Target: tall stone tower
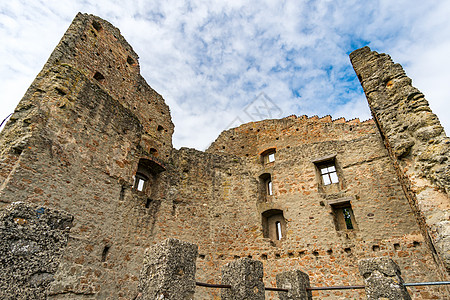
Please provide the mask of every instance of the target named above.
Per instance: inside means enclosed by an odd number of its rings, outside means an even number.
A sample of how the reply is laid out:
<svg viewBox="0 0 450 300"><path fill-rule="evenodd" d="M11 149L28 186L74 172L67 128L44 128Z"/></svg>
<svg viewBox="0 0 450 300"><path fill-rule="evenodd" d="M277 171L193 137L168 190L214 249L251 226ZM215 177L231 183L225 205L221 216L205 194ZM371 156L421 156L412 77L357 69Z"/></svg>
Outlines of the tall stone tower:
<svg viewBox="0 0 450 300"><path fill-rule="evenodd" d="M171 154L173 126L169 109L162 97L151 88L140 75L137 55L115 27L100 18L85 14L78 14L41 71L28 90L4 129L0 138L0 199L2 206L14 201L38 203L74 213L75 220L68 246L50 294L67 299L72 295L81 294L115 298L120 294L129 299L135 296L137 274L141 268L143 250L150 245L151 239L145 241L145 245L140 244L139 237L151 236L154 215L142 213L146 209L150 210L161 197L162 190L158 189L161 173L166 169L165 162ZM139 253L137 257L130 258L134 252ZM137 202L141 211L135 212ZM133 192L133 201L127 201Z"/></svg>

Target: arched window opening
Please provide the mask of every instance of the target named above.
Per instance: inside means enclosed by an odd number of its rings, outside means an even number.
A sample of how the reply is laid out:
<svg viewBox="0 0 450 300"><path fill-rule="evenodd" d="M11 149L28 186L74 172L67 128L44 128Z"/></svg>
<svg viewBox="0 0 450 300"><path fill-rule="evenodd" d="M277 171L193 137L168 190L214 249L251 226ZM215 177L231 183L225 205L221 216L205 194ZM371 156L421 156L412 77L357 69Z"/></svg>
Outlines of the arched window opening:
<svg viewBox="0 0 450 300"><path fill-rule="evenodd" d="M151 199L153 193L157 192L157 182L159 173L165 170L163 165L154 160L147 158L143 158L139 160L138 166L134 178L133 190L144 193Z"/></svg>
<svg viewBox="0 0 450 300"><path fill-rule="evenodd" d="M145 187L146 187L147 183L149 179L147 176L141 173L136 173L134 185L134 188L138 191L139 191L143 192Z"/></svg>
<svg viewBox="0 0 450 300"><path fill-rule="evenodd" d="M260 189L260 198L261 200L265 200L267 196L272 196L273 194L273 185L271 175L270 173L265 173L259 176L260 186L259 191Z"/></svg>
<svg viewBox="0 0 450 300"><path fill-rule="evenodd" d="M270 239L275 242L280 241L286 236L286 223L283 215L283 211L278 209L272 209L266 211L262 213L262 218L263 236Z"/></svg>
<svg viewBox="0 0 450 300"><path fill-rule="evenodd" d="M272 163L275 161L275 156L276 150L275 148L271 148L266 150L261 153L261 160L263 164L267 164Z"/></svg>

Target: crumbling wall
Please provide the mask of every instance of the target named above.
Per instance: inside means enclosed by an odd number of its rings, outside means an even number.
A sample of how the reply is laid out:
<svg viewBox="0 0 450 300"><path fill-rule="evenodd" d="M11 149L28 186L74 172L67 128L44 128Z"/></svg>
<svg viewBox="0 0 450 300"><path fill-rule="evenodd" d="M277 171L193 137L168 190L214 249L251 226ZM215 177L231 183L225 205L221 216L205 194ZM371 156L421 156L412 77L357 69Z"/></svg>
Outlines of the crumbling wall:
<svg viewBox="0 0 450 300"><path fill-rule="evenodd" d="M371 51L367 46L353 52L350 56L353 66L365 92L372 113L389 152L405 192L417 216L418 221L426 235L430 235L431 239L427 239L431 248L435 248L437 252L437 257L444 265L446 269L450 271L450 237L448 229L450 225L449 216L450 202L448 196L450 189L450 140L446 135L437 117L431 110L423 94L411 84L411 79L407 77L401 65L395 64L388 55Z"/></svg>
<svg viewBox="0 0 450 300"><path fill-rule="evenodd" d="M15 202L0 212L0 299L46 299L49 284L54 280L54 275L58 267L68 241L70 228L72 225L73 217L65 212L53 210L45 207L28 205L21 202Z"/></svg>
<svg viewBox="0 0 450 300"><path fill-rule="evenodd" d="M362 284L356 264L359 259L380 256L388 256L396 259L404 272L405 280L412 282L442 279L433 258L432 251L427 245L403 191L382 140L373 121L350 120L312 117L313 118L291 116L280 120L268 120L246 124L223 132L206 152L211 153L231 153L240 157L242 168L247 170L254 178L253 184L243 188L244 182L234 175L230 176L233 189L252 189L231 206L240 208L233 211L219 204L215 206L220 216L212 220L213 228L225 227L215 236L223 238L214 241L217 259L227 262L239 257L250 257L263 261L265 272L264 280L267 286L275 285L275 275L281 271L300 268L311 276L311 285L339 285ZM263 237L262 213L271 209L281 210L286 221L286 235L280 242ZM335 221L336 211L333 207L342 202L351 204L356 224L353 230L337 228ZM328 158L335 162L340 183L323 185L316 165ZM314 292L313 295L322 299L333 299L337 297L364 298L363 290L331 292ZM271 174L273 194L260 197L261 189L256 188L260 174ZM447 292L443 289L426 288L416 293L417 300L431 297L441 297ZM267 164L262 155L268 149L275 149L275 160ZM276 298L275 293L266 293L268 297ZM230 233L229 228L238 230Z"/></svg>

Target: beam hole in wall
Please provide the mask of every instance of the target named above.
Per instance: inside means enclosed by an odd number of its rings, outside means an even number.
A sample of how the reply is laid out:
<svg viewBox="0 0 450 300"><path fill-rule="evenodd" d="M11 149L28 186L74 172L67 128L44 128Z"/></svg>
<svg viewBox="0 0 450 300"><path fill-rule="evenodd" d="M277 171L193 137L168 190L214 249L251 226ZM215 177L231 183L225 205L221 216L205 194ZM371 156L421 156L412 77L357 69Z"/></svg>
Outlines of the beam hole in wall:
<svg viewBox="0 0 450 300"><path fill-rule="evenodd" d="M110 246L109 245L105 245L102 252L101 259L102 262L105 262L110 249Z"/></svg>
<svg viewBox="0 0 450 300"><path fill-rule="evenodd" d="M92 23L92 25L97 32L103 31L101 30L103 29L100 23L99 22L94 20Z"/></svg>
<svg viewBox="0 0 450 300"><path fill-rule="evenodd" d="M150 148L149 153L154 156L158 156L158 152L157 149L153 148Z"/></svg>
<svg viewBox="0 0 450 300"><path fill-rule="evenodd" d="M104 82L105 78L101 73L97 71L94 75L93 78L100 82L100 83Z"/></svg>

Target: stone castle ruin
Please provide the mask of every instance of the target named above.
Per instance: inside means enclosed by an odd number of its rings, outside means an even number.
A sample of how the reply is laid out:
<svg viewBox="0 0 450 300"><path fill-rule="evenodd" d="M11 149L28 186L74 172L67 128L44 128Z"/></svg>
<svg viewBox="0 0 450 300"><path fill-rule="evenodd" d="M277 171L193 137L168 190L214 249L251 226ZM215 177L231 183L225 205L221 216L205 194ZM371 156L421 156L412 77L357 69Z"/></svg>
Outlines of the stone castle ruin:
<svg viewBox="0 0 450 300"><path fill-rule="evenodd" d="M300 269L310 275L311 286L363 284L357 263L361 258L391 257L399 265L405 282L448 280L450 266L450 217L449 213L450 171L449 163L450 141L421 92L414 88L400 65L394 63L388 55L376 53L365 47L352 52L350 59L367 97L373 118L367 121L298 116L248 123L223 132L205 152L185 148L174 149L172 145L173 123L163 98L147 84L140 74L137 55L115 27L106 21L92 15L78 14L21 101L0 135L0 230L3 250L0 299L30 299L22 295L37 295L51 299L134 299L138 294L139 277L146 249L168 238L175 238L198 245L196 280L208 283L220 283L220 269L226 264L243 257L261 261L264 266L264 284L276 287L275 276L282 271ZM445 287L418 287L411 291L412 299L443 299L449 296ZM364 290L313 292L318 299L364 299ZM196 287L195 299L220 299L220 290ZM52 264L25 258L44 251ZM266 297L277 299L276 293L266 291ZM24 234L28 227L33 233Z"/></svg>

